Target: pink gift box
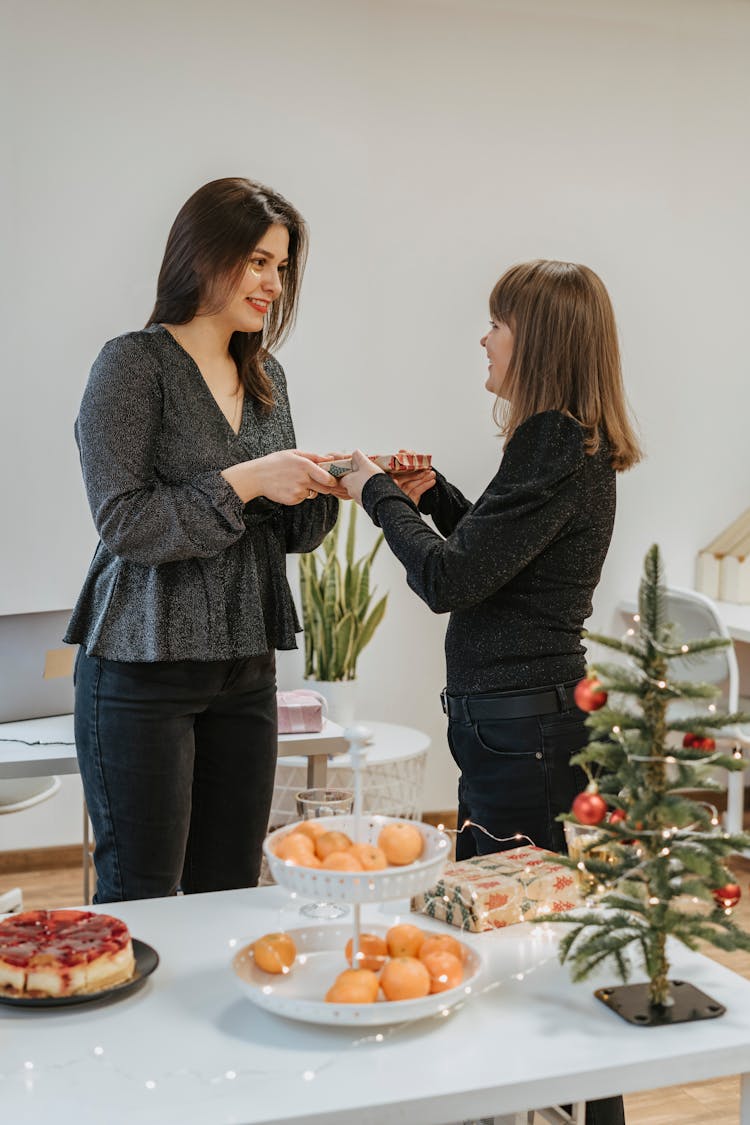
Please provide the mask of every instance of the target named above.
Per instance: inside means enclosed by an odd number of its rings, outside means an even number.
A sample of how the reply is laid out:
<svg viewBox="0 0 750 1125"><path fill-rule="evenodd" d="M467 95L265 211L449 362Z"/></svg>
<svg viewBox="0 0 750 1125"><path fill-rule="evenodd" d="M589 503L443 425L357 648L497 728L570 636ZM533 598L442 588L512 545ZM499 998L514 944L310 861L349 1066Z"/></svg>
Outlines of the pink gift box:
<svg viewBox="0 0 750 1125"><path fill-rule="evenodd" d="M318 693L308 689L299 689L294 691L277 692L278 726L278 734L315 733L322 731L326 702L324 697Z"/></svg>

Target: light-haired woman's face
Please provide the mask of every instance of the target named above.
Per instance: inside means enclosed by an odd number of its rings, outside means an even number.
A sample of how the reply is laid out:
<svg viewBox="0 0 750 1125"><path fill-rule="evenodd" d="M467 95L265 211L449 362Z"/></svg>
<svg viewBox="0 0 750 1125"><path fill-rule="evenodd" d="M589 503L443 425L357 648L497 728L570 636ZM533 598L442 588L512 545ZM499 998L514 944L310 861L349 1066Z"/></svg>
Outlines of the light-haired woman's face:
<svg viewBox="0 0 750 1125"><path fill-rule="evenodd" d="M507 375L513 352L513 335L508 325L493 319L490 323L490 327L487 333L481 338L480 343L486 352L488 363L488 374L485 384L487 390L502 398L508 398Z"/></svg>

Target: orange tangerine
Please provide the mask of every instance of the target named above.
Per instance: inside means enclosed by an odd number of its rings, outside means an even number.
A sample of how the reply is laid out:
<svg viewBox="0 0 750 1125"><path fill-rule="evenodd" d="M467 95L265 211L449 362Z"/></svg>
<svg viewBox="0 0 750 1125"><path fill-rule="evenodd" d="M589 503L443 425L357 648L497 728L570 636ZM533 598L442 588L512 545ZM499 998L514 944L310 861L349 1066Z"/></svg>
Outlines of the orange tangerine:
<svg viewBox="0 0 750 1125"><path fill-rule="evenodd" d="M255 962L259 968L269 973L279 974L288 972L296 957L296 947L293 940L287 933L279 932L262 935L253 945L253 953Z"/></svg>
<svg viewBox="0 0 750 1125"><path fill-rule="evenodd" d="M324 869L354 872L361 872L363 869L358 859L349 851L335 851L328 854L320 866Z"/></svg>
<svg viewBox="0 0 750 1125"><path fill-rule="evenodd" d="M322 864L315 854L306 854L300 853L298 858L287 857L284 862L289 865L318 869L322 868Z"/></svg>
<svg viewBox="0 0 750 1125"><path fill-rule="evenodd" d="M380 985L387 999L393 1001L418 998L428 995L430 990L431 978L426 966L419 959L408 957L397 957L388 961L381 972Z"/></svg>
<svg viewBox="0 0 750 1125"><path fill-rule="evenodd" d="M320 821L315 819L311 819L300 822L294 832L301 833L309 837L314 842L321 835L328 831L327 826Z"/></svg>
<svg viewBox="0 0 750 1125"><path fill-rule="evenodd" d="M346 851L351 847L352 841L345 833L332 830L319 835L315 841L315 851L317 855L321 860L325 860L330 853L338 851Z"/></svg>
<svg viewBox="0 0 750 1125"><path fill-rule="evenodd" d="M345 970L340 974L326 994L325 998L326 1002L359 1004L375 1002L378 993L379 981L375 973L365 968Z"/></svg>
<svg viewBox="0 0 750 1125"><path fill-rule="evenodd" d="M420 949L426 936L422 930L413 924L403 923L392 927L387 931L386 940L388 951L391 957L418 957Z"/></svg>
<svg viewBox="0 0 750 1125"><path fill-rule="evenodd" d="M420 949L418 957L423 960L432 953L450 953L456 957L462 964L465 959L465 953L464 948L458 940L450 935L446 934L430 934L425 936L425 940Z"/></svg>
<svg viewBox="0 0 750 1125"><path fill-rule="evenodd" d="M421 833L415 825L407 822L395 822L386 825L381 831L378 838L378 844L385 854L388 863L398 866L409 864L417 860L422 853L424 846L424 841Z"/></svg>
<svg viewBox="0 0 750 1125"><path fill-rule="evenodd" d="M435 993L458 987L463 979L463 970L461 962L455 955L447 952L433 952L426 955L422 960L430 975L430 992Z"/></svg>
<svg viewBox="0 0 750 1125"><path fill-rule="evenodd" d="M387 860L385 854L381 848L375 845L364 843L357 843L352 845L351 849L351 853L357 857L364 870L372 871L384 869L387 865Z"/></svg>
<svg viewBox="0 0 750 1125"><path fill-rule="evenodd" d="M293 832L286 835L276 844L275 851L277 856L283 860L291 860L297 863L303 864L306 858L311 859L315 857L314 845L310 838L298 832Z"/></svg>
<svg viewBox="0 0 750 1125"><path fill-rule="evenodd" d="M367 933L360 933L359 950L357 957L359 968L377 972L381 970L388 956L388 950L385 940L378 935ZM353 964L352 957L353 941L350 937L345 948L346 958L349 964Z"/></svg>

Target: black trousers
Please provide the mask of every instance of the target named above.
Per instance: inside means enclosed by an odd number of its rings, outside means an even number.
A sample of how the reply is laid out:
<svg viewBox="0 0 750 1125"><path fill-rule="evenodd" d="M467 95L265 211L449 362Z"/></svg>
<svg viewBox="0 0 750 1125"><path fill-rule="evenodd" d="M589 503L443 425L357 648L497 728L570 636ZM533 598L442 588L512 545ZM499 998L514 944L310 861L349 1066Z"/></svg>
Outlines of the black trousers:
<svg viewBox="0 0 750 1125"><path fill-rule="evenodd" d="M564 704L566 684L539 690L540 695L556 694L560 702L558 711L515 718L504 717L511 695L498 698L495 716L487 695L469 695L451 699L448 738L451 753L460 770L458 793L458 827L471 819L472 825L457 836L457 860L518 847L528 841L515 838L519 834L530 839L535 845L562 853L567 852L562 825L554 820L559 813L569 811L574 797L586 787L587 779L580 767L570 766L570 757L588 742L585 714L574 706L569 709ZM586 1108L586 1125L624 1125L623 1099L616 1097L590 1101ZM533 708L534 691L517 694ZM475 718L480 708L472 708L472 701L481 702L482 719Z"/></svg>
<svg viewBox="0 0 750 1125"><path fill-rule="evenodd" d="M75 739L84 792L94 831L98 903L167 896L179 889L191 893L255 886L259 877L262 845L271 805L277 749L275 654L228 661L122 662L87 656L80 650L75 677Z"/></svg>

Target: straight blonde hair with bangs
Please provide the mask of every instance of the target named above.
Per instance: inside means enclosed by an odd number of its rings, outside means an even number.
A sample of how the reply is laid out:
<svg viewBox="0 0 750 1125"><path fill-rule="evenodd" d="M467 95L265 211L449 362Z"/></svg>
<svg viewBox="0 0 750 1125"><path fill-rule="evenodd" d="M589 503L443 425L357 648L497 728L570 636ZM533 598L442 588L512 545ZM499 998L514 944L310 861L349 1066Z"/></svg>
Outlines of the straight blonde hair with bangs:
<svg viewBox="0 0 750 1125"><path fill-rule="evenodd" d="M491 319L508 325L513 337L513 351L507 374L508 401L496 403L494 415L503 435L509 438L521 424L536 413L554 409L574 418L584 429L586 454L597 453L604 433L610 446L612 468L622 472L641 460L641 451L630 420L623 385L616 325L610 298L600 278L585 265L549 260L537 260L511 267L496 284L489 299Z"/></svg>

